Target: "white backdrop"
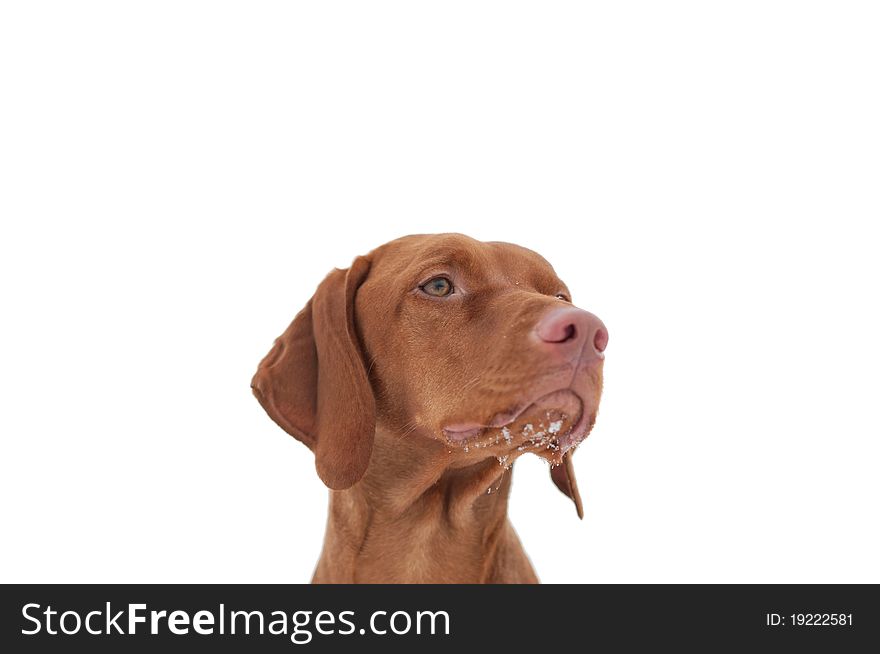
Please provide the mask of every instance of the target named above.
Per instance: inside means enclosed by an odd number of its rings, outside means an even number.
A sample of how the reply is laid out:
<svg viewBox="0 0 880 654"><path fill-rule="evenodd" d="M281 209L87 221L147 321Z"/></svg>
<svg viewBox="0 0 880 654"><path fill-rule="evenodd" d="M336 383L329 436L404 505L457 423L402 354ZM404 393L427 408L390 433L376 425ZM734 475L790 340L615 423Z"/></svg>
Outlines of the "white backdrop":
<svg viewBox="0 0 880 654"><path fill-rule="evenodd" d="M0 286L1 582L308 582L321 546L327 501L308 450L271 423L248 389L257 363L327 272L391 238L410 233L450 231L526 245L547 257L571 288L576 303L601 316L610 329L605 394L596 429L574 457L587 512L583 523L534 457L517 462L510 513L541 579L551 582L880 582L878 377L880 328L877 297L880 153L880 17L876 3L841 2L469 2L161 2L3 3L0 7Z"/></svg>

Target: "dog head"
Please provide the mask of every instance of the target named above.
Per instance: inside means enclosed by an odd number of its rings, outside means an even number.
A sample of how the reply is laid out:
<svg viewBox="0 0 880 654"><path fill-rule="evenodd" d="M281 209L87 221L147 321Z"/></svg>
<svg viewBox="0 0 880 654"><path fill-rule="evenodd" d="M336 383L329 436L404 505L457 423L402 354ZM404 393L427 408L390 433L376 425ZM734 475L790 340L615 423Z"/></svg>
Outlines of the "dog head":
<svg viewBox="0 0 880 654"><path fill-rule="evenodd" d="M376 425L409 438L432 438L444 444L455 466L464 466L492 456L505 468L523 453L531 452L549 461L554 482L582 510L571 463L572 450L590 433L599 405L607 330L597 317L572 305L569 291L546 260L532 251L507 243L477 241L459 234L409 236L390 242L355 260L350 269L331 272L259 366L251 387L272 420L315 451L318 474L331 489L345 489L357 482L368 468Z"/></svg>

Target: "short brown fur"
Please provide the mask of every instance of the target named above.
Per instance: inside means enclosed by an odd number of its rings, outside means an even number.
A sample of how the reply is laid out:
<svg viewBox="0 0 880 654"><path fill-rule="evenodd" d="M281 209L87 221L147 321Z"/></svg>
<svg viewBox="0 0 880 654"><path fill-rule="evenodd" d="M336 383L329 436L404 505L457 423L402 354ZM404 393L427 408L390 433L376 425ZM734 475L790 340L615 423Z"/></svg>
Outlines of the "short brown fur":
<svg viewBox="0 0 880 654"><path fill-rule="evenodd" d="M507 516L512 464L520 454L531 451L551 462L553 482L582 509L571 462L572 449L554 448L554 440L528 440L528 429L544 418L537 409L528 409L505 429L488 426L494 417L557 389L573 390L581 400L587 432L594 422L602 387L602 360L585 365L550 360L529 340L540 317L565 302L569 291L542 257L527 249L505 243L483 243L458 234L408 236L386 244L357 259L348 270L333 270L260 364L251 387L272 420L315 452L317 472L330 489L330 507L323 550L314 575L314 583L537 583L537 577ZM419 289L428 279L443 275L462 291L447 298L430 297ZM478 437L461 442L449 437L446 426L465 422L487 425ZM560 422L571 428L576 416L562 416Z"/></svg>

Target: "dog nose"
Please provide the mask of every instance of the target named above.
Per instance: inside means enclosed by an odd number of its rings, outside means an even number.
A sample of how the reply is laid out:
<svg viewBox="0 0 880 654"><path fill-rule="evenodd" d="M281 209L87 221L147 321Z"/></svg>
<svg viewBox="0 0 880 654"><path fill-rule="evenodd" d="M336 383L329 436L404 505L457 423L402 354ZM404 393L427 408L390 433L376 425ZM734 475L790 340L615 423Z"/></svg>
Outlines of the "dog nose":
<svg viewBox="0 0 880 654"><path fill-rule="evenodd" d="M608 333L604 324L597 316L576 307L565 307L551 310L540 319L535 330L538 337L542 343L551 346L561 354L578 355L582 350L588 354L601 359L608 342Z"/></svg>

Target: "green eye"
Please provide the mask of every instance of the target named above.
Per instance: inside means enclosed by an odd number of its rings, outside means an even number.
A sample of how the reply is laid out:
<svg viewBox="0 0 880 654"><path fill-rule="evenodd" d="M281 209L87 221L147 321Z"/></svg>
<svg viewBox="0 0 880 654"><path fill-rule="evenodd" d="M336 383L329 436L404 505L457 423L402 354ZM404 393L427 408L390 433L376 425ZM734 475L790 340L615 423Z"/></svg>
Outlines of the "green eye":
<svg viewBox="0 0 880 654"><path fill-rule="evenodd" d="M445 277L437 277L430 280L420 287L426 294L437 297L444 297L452 294L454 289L451 281Z"/></svg>

